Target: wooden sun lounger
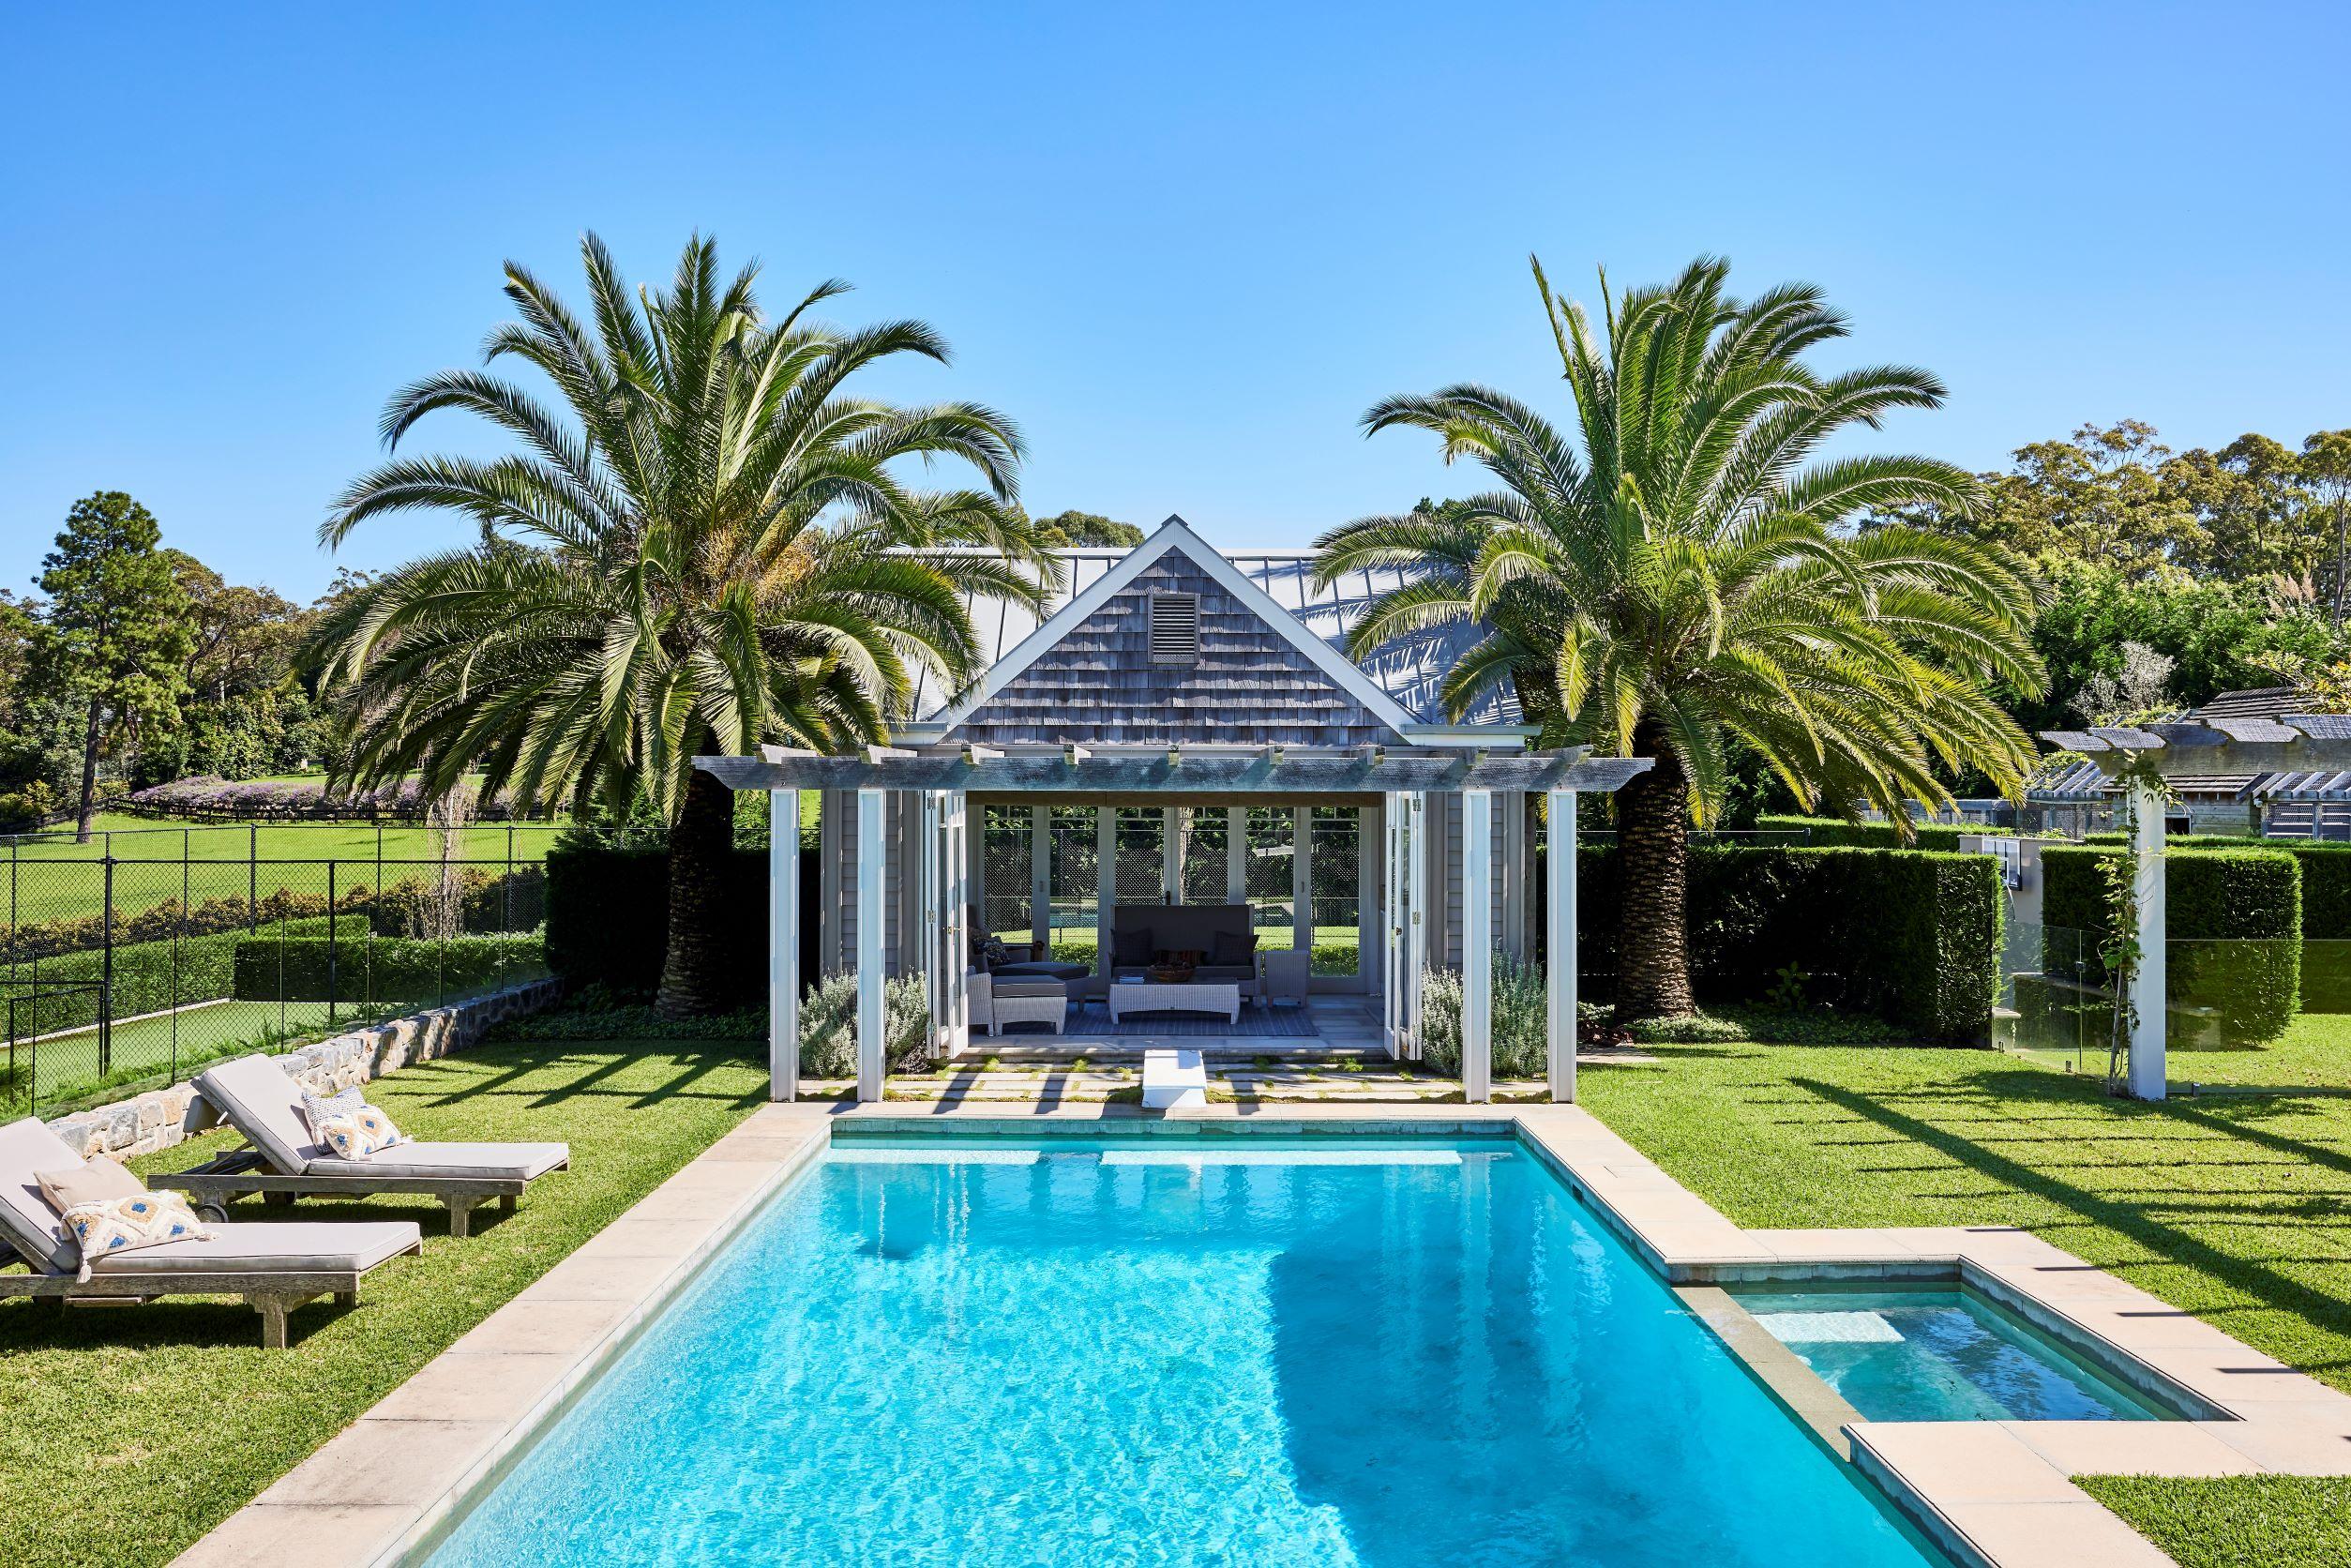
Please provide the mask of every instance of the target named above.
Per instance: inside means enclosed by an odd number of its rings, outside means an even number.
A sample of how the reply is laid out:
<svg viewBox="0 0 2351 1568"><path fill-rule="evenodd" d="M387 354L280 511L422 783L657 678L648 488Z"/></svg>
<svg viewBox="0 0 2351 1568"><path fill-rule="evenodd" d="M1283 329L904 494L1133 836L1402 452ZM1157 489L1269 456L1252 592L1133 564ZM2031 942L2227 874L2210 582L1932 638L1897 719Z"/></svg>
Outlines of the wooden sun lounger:
<svg viewBox="0 0 2351 1568"><path fill-rule="evenodd" d="M560 1143L404 1143L365 1159L343 1159L314 1144L300 1110L299 1091L275 1058L254 1055L218 1064L198 1075L185 1124L191 1136L224 1120L250 1144L188 1170L155 1178L155 1185L186 1192L202 1218L226 1218L227 1205L241 1196L257 1195L271 1208L288 1207L301 1198L411 1195L437 1199L447 1210L452 1237L469 1237L474 1208L491 1201L510 1214L533 1179L568 1167L568 1147Z"/></svg>
<svg viewBox="0 0 2351 1568"><path fill-rule="evenodd" d="M365 1197L383 1194L411 1194L437 1199L447 1211L450 1235L457 1240L470 1237L472 1210L494 1199L502 1214L513 1213L531 1178L517 1176L441 1177L367 1175L283 1174L274 1170L261 1152L250 1148L234 1151L186 1171L156 1176L152 1185L185 1192L201 1218L225 1221L228 1204L242 1196L256 1195L270 1208L291 1207L300 1197Z"/></svg>
<svg viewBox="0 0 2351 1568"><path fill-rule="evenodd" d="M421 1235L414 1221L218 1226L208 1240L185 1239L96 1259L86 1280L78 1277L80 1255L38 1188L37 1174L80 1167L82 1158L35 1118L0 1127L0 1299L25 1298L44 1306L140 1304L166 1296L231 1295L240 1297L262 1316L264 1348L286 1347L288 1313L310 1300L328 1295L346 1307L356 1304L363 1276L390 1259L422 1252Z"/></svg>

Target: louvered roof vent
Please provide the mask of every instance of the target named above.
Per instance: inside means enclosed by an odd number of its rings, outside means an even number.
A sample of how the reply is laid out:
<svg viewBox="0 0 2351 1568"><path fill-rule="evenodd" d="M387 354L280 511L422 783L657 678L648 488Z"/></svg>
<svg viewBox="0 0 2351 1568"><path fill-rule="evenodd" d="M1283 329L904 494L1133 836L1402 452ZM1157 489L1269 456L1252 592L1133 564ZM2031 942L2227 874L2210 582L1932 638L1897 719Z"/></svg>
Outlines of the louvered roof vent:
<svg viewBox="0 0 2351 1568"><path fill-rule="evenodd" d="M1198 623L1199 596L1193 593L1153 593L1149 597L1149 658L1153 665L1191 665L1197 663L1199 650Z"/></svg>

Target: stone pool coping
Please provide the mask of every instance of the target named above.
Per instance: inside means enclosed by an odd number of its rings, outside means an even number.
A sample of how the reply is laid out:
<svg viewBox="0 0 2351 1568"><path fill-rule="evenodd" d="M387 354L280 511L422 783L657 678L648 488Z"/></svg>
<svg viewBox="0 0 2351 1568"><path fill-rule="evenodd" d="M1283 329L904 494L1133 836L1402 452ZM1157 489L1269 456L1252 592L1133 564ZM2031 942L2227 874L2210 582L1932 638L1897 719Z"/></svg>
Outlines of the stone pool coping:
<svg viewBox="0 0 2351 1568"><path fill-rule="evenodd" d="M979 1123L1014 1135L1046 1124L1212 1136L1228 1131L1500 1131L1510 1126L1749 1364L1767 1389L1826 1442L1843 1437L1855 1465L1942 1548L1971 1568L2150 1568L2172 1560L2071 1482L2072 1474L2351 1474L2351 1399L2022 1230L2003 1226L1747 1231L1732 1224L1578 1106L1215 1104L1164 1117L1123 1105L845 1105L805 1102L763 1106L181 1556L182 1568L249 1568L253 1561L303 1560L308 1568L386 1568L418 1559L776 1191L818 1158L837 1123L870 1131ZM2202 1421L1879 1423L1859 1419L1790 1354L1772 1355L1722 1284L1822 1278L1964 1280L2109 1365L2227 1418Z"/></svg>

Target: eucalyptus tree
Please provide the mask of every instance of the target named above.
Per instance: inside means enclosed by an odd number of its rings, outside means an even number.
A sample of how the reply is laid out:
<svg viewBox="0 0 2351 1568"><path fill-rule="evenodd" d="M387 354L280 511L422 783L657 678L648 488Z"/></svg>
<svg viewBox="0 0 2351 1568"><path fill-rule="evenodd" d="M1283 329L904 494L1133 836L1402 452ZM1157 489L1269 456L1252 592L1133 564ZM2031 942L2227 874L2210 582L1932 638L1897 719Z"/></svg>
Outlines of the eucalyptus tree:
<svg viewBox="0 0 2351 1568"><path fill-rule="evenodd" d="M693 761L774 743L829 751L886 738L926 667L952 689L973 676L981 653L967 605L975 596L1041 605L1058 571L1016 505L1019 436L1002 415L966 400L904 408L851 393L858 371L901 355L947 360L940 334L913 320L840 331L814 324L807 312L846 287L828 280L771 321L755 295L756 266L722 279L713 241L689 241L667 291L632 290L593 234L581 243L589 306L584 320L522 265L507 264L505 289L518 317L490 333L484 365L520 361L552 384L552 403L486 369L428 375L390 398L381 433L393 450L427 415L453 409L485 419L511 446L504 457L397 456L349 485L320 531L330 548L385 513L451 512L479 528L477 545L430 554L359 585L326 614L309 650L343 721L339 779L361 788L414 776L436 799L468 785L523 807L650 805L670 825L669 934L657 1005L670 1017L718 1008L742 988L722 965L721 898L732 839L733 797ZM946 459L973 474L967 489L918 489L901 471Z"/></svg>
<svg viewBox="0 0 2351 1568"><path fill-rule="evenodd" d="M1854 531L1851 520L1912 506L1961 514L1977 502L1978 481L1953 465L1920 456L1818 455L1840 430L1941 402L1943 386L1924 370L1890 365L1824 374L1804 356L1847 329L1814 286L1789 283L1741 302L1726 293L1726 263L1701 258L1670 283L1609 296L1603 274L1601 329L1533 269L1574 407L1565 430L1505 393L1470 384L1381 401L1364 416L1367 433L1403 427L1435 433L1446 460L1477 462L1499 488L1430 512L1360 519L1319 541L1323 580L1372 565L1406 565L1408 581L1374 604L1351 636L1359 655L1438 624L1477 622L1484 631L1445 679L1444 698L1456 714L1508 685L1548 741L1654 761L1617 799L1621 861L1619 1009L1627 1019L1692 1011L1686 933L1687 831L1717 820L1735 747L1751 749L1801 800L1848 814L1875 806L1907 829L1907 803L1948 801L1944 776L1975 766L2013 793L2031 761L2031 743L1993 700L1994 680L2034 691L2044 679L2028 640L2035 591L2000 555L1967 541L1896 524Z"/></svg>

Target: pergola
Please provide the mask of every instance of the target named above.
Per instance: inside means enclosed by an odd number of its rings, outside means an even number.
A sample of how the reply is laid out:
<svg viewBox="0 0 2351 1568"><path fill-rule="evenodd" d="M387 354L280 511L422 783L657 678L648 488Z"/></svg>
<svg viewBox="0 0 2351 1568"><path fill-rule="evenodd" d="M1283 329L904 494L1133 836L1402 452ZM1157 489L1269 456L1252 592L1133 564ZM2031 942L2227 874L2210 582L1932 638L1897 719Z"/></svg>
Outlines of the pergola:
<svg viewBox="0 0 2351 1568"><path fill-rule="evenodd" d="M2279 718L2212 719L2042 732L2042 738L2060 750L2096 762L2103 775L2125 779L2139 876L2135 887L2140 960L2132 977L2129 998L2133 1013L2127 1086L2134 1097L2157 1101L2166 1097L2166 932L2163 856L2164 804L2154 779L2351 769L2351 715L2288 715Z"/></svg>
<svg viewBox="0 0 2351 1568"><path fill-rule="evenodd" d="M1584 747L1545 752L1364 746L1353 747L1061 745L915 751L878 746L846 757L765 746L759 757L699 757L697 764L733 790L770 792L770 1098L789 1101L798 1093L799 835L793 831L798 791L853 792L856 802L857 1098L880 1101L885 1075L884 838L900 800L919 802L916 901L934 1043L951 1056L968 1048L972 797L1018 797L1041 806L1147 801L1168 805L1280 806L1339 801L1381 807L1383 869L1379 907L1383 1016L1391 1049L1418 1036L1421 978L1426 963L1423 915L1443 893L1429 888L1424 826L1432 796L1458 795L1462 826L1463 1085L1468 1101L1490 1099L1494 912L1493 795L1542 792L1547 798L1547 1083L1555 1101L1575 1098L1575 822L1578 793L1613 792L1652 764L1646 759L1591 758Z"/></svg>

